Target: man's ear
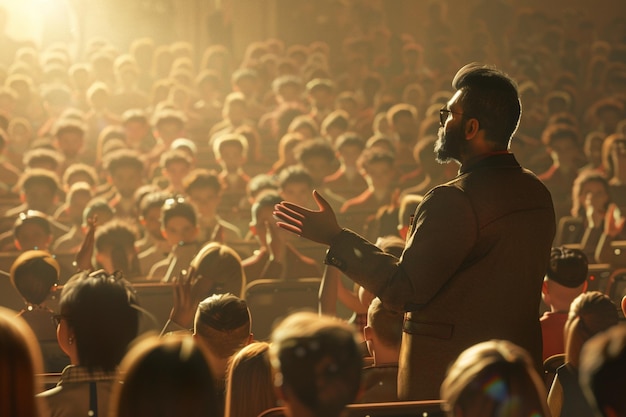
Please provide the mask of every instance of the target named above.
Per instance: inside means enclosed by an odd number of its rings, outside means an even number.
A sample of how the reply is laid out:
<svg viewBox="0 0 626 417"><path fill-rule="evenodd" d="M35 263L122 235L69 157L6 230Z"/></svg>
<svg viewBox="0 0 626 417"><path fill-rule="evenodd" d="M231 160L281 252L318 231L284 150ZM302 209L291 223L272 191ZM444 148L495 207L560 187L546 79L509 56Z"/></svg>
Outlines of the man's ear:
<svg viewBox="0 0 626 417"><path fill-rule="evenodd" d="M548 286L547 281L544 280L542 283L542 287L541 290L543 294L547 296L548 294Z"/></svg>
<svg viewBox="0 0 626 417"><path fill-rule="evenodd" d="M480 129L480 126L478 120L473 118L471 118L466 122L465 127L465 132L466 140L470 140L474 138Z"/></svg>
<svg viewBox="0 0 626 417"><path fill-rule="evenodd" d="M15 247L16 247L18 251L22 251L23 249L17 238L15 238L14 241Z"/></svg>
<svg viewBox="0 0 626 417"><path fill-rule="evenodd" d="M364 340L367 341L371 341L373 338L373 332L372 328L368 325L363 328Z"/></svg>

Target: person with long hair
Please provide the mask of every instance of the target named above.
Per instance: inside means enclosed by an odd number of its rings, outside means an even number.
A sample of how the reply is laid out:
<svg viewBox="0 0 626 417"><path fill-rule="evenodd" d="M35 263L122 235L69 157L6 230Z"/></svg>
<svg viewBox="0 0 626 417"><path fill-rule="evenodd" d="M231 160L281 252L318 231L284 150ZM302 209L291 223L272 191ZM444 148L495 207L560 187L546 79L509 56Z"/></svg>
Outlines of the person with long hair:
<svg viewBox="0 0 626 417"><path fill-rule="evenodd" d="M21 317L16 317L13 311L0 307L0 417L41 417L41 407L35 395L41 388L39 382L36 378L36 374L41 373L43 369L41 354L38 349L35 336L26 322Z"/></svg>
<svg viewBox="0 0 626 417"><path fill-rule="evenodd" d="M277 406L277 400L272 381L272 370L269 355L269 344L264 342L256 342L246 346L233 356L228 369L227 378L225 417L243 417L256 416L266 410Z"/></svg>
<svg viewBox="0 0 626 417"><path fill-rule="evenodd" d="M212 373L204 349L194 341L191 334L183 337L171 336L161 339L155 337L144 340L132 348L124 359L120 367L120 382L115 385L112 396L111 417L175 417L179 416L194 417L218 417L219 415Z"/></svg>

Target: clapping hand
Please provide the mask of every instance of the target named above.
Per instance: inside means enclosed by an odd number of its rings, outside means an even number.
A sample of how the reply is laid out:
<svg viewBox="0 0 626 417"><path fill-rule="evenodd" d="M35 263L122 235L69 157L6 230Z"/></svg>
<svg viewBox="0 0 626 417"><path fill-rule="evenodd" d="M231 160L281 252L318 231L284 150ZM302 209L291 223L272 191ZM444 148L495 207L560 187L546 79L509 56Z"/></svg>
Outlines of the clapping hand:
<svg viewBox="0 0 626 417"><path fill-rule="evenodd" d="M88 230L82 244L75 258L75 265L79 271L93 271L92 259L95 242L95 233L97 225L97 214L87 220Z"/></svg>
<svg viewBox="0 0 626 417"><path fill-rule="evenodd" d="M192 327L197 307L191 295L191 284L194 274L193 266L188 272L184 270L181 273L180 277L175 277L173 281L173 291L174 295L173 306L169 316L170 320L182 327L189 329Z"/></svg>
<svg viewBox="0 0 626 417"><path fill-rule="evenodd" d="M313 196L319 208L317 212L289 202L284 201L276 205L273 213L275 218L278 220L277 225L286 230L313 241L324 244L329 245L333 238L341 232L342 228L338 225L335 213L329 204L317 191L313 191Z"/></svg>

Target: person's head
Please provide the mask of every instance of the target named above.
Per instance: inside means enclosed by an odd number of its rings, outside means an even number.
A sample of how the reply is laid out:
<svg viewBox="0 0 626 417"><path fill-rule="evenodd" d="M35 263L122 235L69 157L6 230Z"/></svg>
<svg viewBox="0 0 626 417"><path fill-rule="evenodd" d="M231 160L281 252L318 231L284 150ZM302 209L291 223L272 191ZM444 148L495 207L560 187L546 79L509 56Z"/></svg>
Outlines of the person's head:
<svg viewBox="0 0 626 417"><path fill-rule="evenodd" d="M18 182L18 186L21 191L21 197L30 210L37 210L48 214L52 209L57 200L58 193L61 189L57 175L44 169L33 169L25 172L20 178Z"/></svg>
<svg viewBox="0 0 626 417"><path fill-rule="evenodd" d="M267 191L260 195L258 199L253 204L251 208L251 214L250 231L258 240L262 248L263 247L267 247L268 243L267 237L269 232L268 228L274 226L275 222L273 215L274 206L284 200L278 193L271 191ZM285 234L277 226L274 230L279 233Z"/></svg>
<svg viewBox="0 0 626 417"><path fill-rule="evenodd" d="M623 389L626 384L626 326L622 324L614 327L591 338L585 345L581 353L579 375L581 386L588 402L605 417L613 417L626 416L626 406Z"/></svg>
<svg viewBox="0 0 626 417"><path fill-rule="evenodd" d="M258 174L250 179L248 183L246 188L248 199L251 204L254 203L259 195L267 191L278 191L278 185L274 176L267 174Z"/></svg>
<svg viewBox="0 0 626 417"><path fill-rule="evenodd" d="M215 294L201 301L197 308L194 323L194 335L207 349L213 357L221 359L228 359L245 345L249 344L252 339L251 330L251 321L250 312L246 303L243 299L229 293ZM214 369L215 374L225 373L225 369Z"/></svg>
<svg viewBox="0 0 626 417"><path fill-rule="evenodd" d="M305 207L314 208L315 204L312 200L312 192L314 188L314 184L313 179L309 173L303 168L299 166L293 166L287 168L280 173L278 177L279 189L280 196L285 200Z"/></svg>
<svg viewBox="0 0 626 417"><path fill-rule="evenodd" d="M43 169L55 173L59 173L59 168L63 161L63 157L59 151L46 148L36 148L31 150L30 150L25 153L22 161L25 169Z"/></svg>
<svg viewBox="0 0 626 417"><path fill-rule="evenodd" d="M297 160L304 168L313 180L314 185L318 186L322 184L325 177L331 174L335 166L336 157L334 149L328 141L320 138L321 139L306 140L297 146L294 151Z"/></svg>
<svg viewBox="0 0 626 417"><path fill-rule="evenodd" d="M581 294L572 302L564 329L564 334L566 361L576 368L579 366L580 354L582 348L586 341L596 334L609 328L618 323L618 317L617 308L609 297L597 291L592 291Z"/></svg>
<svg viewBox="0 0 626 417"><path fill-rule="evenodd" d="M223 185L217 174L213 171L202 169L197 169L188 174L183 181L184 191L197 211L201 216L209 219L214 217L217 213L217 209L221 200Z"/></svg>
<svg viewBox="0 0 626 417"><path fill-rule="evenodd" d="M417 110L412 106L408 104L396 104L387 111L387 119L390 127L397 135L400 141L410 144L414 144L417 139L418 129Z"/></svg>
<svg viewBox="0 0 626 417"><path fill-rule="evenodd" d="M105 167L108 173L109 182L112 184L122 197L127 198L132 198L136 189L140 187L143 183L143 176L144 166L138 154L132 150L121 149L112 152L106 156Z"/></svg>
<svg viewBox="0 0 626 417"><path fill-rule="evenodd" d="M248 147L247 139L242 134L227 134L217 137L213 144L213 151L217 162L228 172L237 172L237 170L242 168L247 159Z"/></svg>
<svg viewBox="0 0 626 417"><path fill-rule="evenodd" d="M585 156L591 167L596 168L601 166L602 162L602 146L606 135L601 132L594 131L587 134L585 138L583 149Z"/></svg>
<svg viewBox="0 0 626 417"><path fill-rule="evenodd" d="M83 149L85 133L85 128L81 122L70 118L66 118L58 121L53 130L53 134L55 138L55 143L60 152L68 159L73 159L77 157Z"/></svg>
<svg viewBox="0 0 626 417"><path fill-rule="evenodd" d="M183 188L183 180L190 171L192 167L192 160L185 151L174 149L169 149L162 154L160 160L160 165L163 175L169 182L169 189L174 192L182 192Z"/></svg>
<svg viewBox="0 0 626 417"><path fill-rule="evenodd" d="M226 403L226 415L230 417L242 417L257 416L263 411L277 406L277 400L272 381L272 370L269 358L269 344L264 342L255 342L244 347L232 357L227 374Z"/></svg>
<svg viewBox="0 0 626 417"><path fill-rule="evenodd" d="M335 144L335 149L336 147L338 157L345 166L355 167L359 158L359 157L365 148L365 142L358 134L351 132L346 132L338 137Z"/></svg>
<svg viewBox="0 0 626 417"><path fill-rule="evenodd" d="M465 66L458 71L453 80L452 85L456 92L440 113L440 121L439 138L436 149L437 157L440 161L458 160L468 153L468 147L472 145L466 142L483 131L485 144L495 151L507 150L511 139L518 126L521 113L521 106L515 82L505 74L497 69L473 63Z"/></svg>
<svg viewBox="0 0 626 417"><path fill-rule="evenodd" d="M135 417L139 416L170 417L182 416L195 417L219 417L218 395L205 349L190 336L171 335L165 338L152 337L143 340L132 348L122 362L120 375L122 382L114 385L111 404L112 414L119 417Z"/></svg>
<svg viewBox="0 0 626 417"><path fill-rule="evenodd" d="M129 109L122 114L122 126L125 134L126 140L129 144L137 144L139 143L150 134L150 125L147 116L143 110L139 109Z"/></svg>
<svg viewBox="0 0 626 417"><path fill-rule="evenodd" d="M239 297L243 297L246 284L246 279L240 257L233 249L223 244L216 242L209 242L202 247L190 263L189 268L189 273L192 280L192 300L196 305L206 298L216 294L234 294Z"/></svg>
<svg viewBox="0 0 626 417"><path fill-rule="evenodd" d="M492 416L525 417L529 416L544 417L550 416L546 401L545 385L536 371L528 352L516 345L506 340L493 340L477 344L463 351L450 367L441 388L441 399L446 400L447 415L451 417L487 417Z"/></svg>
<svg viewBox="0 0 626 417"><path fill-rule="evenodd" d="M180 111L169 109L162 109L155 114L152 121L154 132L154 136L162 140L165 144L169 144L177 138L183 136L183 132L185 127L185 117Z"/></svg>
<svg viewBox="0 0 626 417"><path fill-rule="evenodd" d="M85 182L76 182L70 187L66 197L67 205L66 212L72 224L80 226L82 223L82 216L85 208L93 196L93 191L89 184Z"/></svg>
<svg viewBox="0 0 626 417"><path fill-rule="evenodd" d="M310 81L306 84L306 88L308 95L313 107L320 109L332 109L334 102L334 95L335 87L333 82L329 79L316 78Z"/></svg>
<svg viewBox="0 0 626 417"><path fill-rule="evenodd" d="M121 271L125 276L130 278L139 274L138 260L135 245L137 237L137 233L134 227L130 223L117 219L109 222L103 226L97 228L95 235L95 258L99 266L103 268L107 273L111 274L117 271Z"/></svg>
<svg viewBox="0 0 626 417"><path fill-rule="evenodd" d="M60 267L58 263L49 253L39 250L29 250L18 256L11 266L10 273L10 278L12 284L27 303L33 305L39 305L43 303L50 293L53 287L57 285L59 281Z"/></svg>
<svg viewBox="0 0 626 417"><path fill-rule="evenodd" d="M604 143L602 152L603 154L603 165L607 173L607 177L611 178L617 175L621 175L623 176L626 171L626 136L623 134L614 134L606 138Z"/></svg>
<svg viewBox="0 0 626 417"><path fill-rule="evenodd" d="M545 129L542 135L542 141L548 150L553 161L561 167L565 169L576 169L580 167L583 161L583 155L579 145L578 134L574 128L568 125L562 124L556 124L550 126Z"/></svg>
<svg viewBox="0 0 626 417"><path fill-rule="evenodd" d="M395 158L393 153L376 149L366 149L361 155L359 162L368 184L376 190L389 190L392 185L395 178L395 170L394 166Z"/></svg>
<svg viewBox="0 0 626 417"><path fill-rule="evenodd" d="M550 259L542 287L542 296L545 303L554 311L568 311L571 304L575 298L586 290L587 285L588 261L586 256L581 250L577 249L562 247L553 247L551 251Z"/></svg>
<svg viewBox="0 0 626 417"><path fill-rule="evenodd" d="M0 417L27 417L40 415L41 410L34 395L42 391L36 375L43 371L43 363L36 337L27 323L21 317L16 317L15 312L0 306Z"/></svg>
<svg viewBox="0 0 626 417"><path fill-rule="evenodd" d="M288 133L299 133L305 139L313 139L319 136L319 128L317 122L311 116L307 115L301 115L295 117L289 125L288 128Z"/></svg>
<svg viewBox="0 0 626 417"><path fill-rule="evenodd" d="M362 361L355 332L350 325L330 317L308 312L300 312L287 317L272 331L270 353L271 361L274 372L274 383L278 395L292 411L292 415L296 414L332 417L339 415L346 405L354 401L359 390L362 365Z"/></svg>
<svg viewBox="0 0 626 417"><path fill-rule="evenodd" d="M97 223L100 227L112 220L115 214L114 210L110 207L106 200L99 198L95 198L88 203L83 212L82 223L83 231L86 232L89 225L89 220L97 218Z"/></svg>
<svg viewBox="0 0 626 417"><path fill-rule="evenodd" d="M161 231L164 237L171 246L191 243L195 242L198 235L199 229L197 225L197 215L193 206L182 197L173 197L165 200L161 210Z"/></svg>
<svg viewBox="0 0 626 417"><path fill-rule="evenodd" d="M234 92L227 95L224 101L222 112L222 117L230 122L234 126L238 126L244 122L248 117L248 106L244 95L240 92Z"/></svg>
<svg viewBox="0 0 626 417"><path fill-rule="evenodd" d="M129 344L138 334L139 311L133 290L120 272L112 275L100 270L91 273L83 272L72 277L63 287L59 304L60 315L58 316L57 339L61 348L70 358L72 364L84 366L91 370L101 369L107 371L115 369L122 359Z"/></svg>
<svg viewBox="0 0 626 417"><path fill-rule="evenodd" d="M349 126L349 120L350 118L348 113L342 110L335 110L327 115L322 122L320 130L322 135L327 138L334 142L339 136L347 131Z"/></svg>
<svg viewBox="0 0 626 417"><path fill-rule="evenodd" d="M364 335L370 355L374 358L374 363L378 365L385 363L397 363L399 356L402 337L403 319L403 315L397 312L385 308L379 298L374 298L369 305L367 316L367 326L363 329Z"/></svg>
<svg viewBox="0 0 626 417"><path fill-rule="evenodd" d="M605 213L610 203L610 189L608 181L605 176L598 172L591 170L587 170L581 172L574 181L572 189L572 204L571 215L580 218L585 218L588 207L591 205L596 213Z"/></svg>
<svg viewBox="0 0 626 417"><path fill-rule="evenodd" d="M98 177L94 168L84 163L74 163L68 166L63 174L62 183L67 192L73 184L79 182L83 182L88 184L93 189L98 185Z"/></svg>
<svg viewBox="0 0 626 417"><path fill-rule="evenodd" d="M52 230L49 217L44 213L34 210L28 210L19 214L14 223L13 228L13 234L16 248L20 251L33 250L42 250L47 251L53 239Z"/></svg>
<svg viewBox="0 0 626 417"><path fill-rule="evenodd" d="M163 240L164 238L161 232L161 210L164 203L170 196L168 193L156 191L154 192L150 192L144 196L141 200L139 208L139 221L144 230L154 239L159 240Z"/></svg>

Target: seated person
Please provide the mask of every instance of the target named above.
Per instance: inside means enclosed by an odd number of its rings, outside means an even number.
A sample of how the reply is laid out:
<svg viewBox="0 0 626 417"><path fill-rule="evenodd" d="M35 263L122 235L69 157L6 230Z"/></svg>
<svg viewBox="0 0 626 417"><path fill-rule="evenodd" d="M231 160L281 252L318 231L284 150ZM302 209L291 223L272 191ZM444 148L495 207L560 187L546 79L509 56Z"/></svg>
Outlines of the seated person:
<svg viewBox="0 0 626 417"><path fill-rule="evenodd" d="M563 330L568 317L570 306L573 300L582 293L586 291L587 284L586 280L588 269L587 257L580 250L561 247L554 247L551 252L550 261L542 287L542 296L544 303L550 307L550 311L543 314L540 319L542 328L543 346L543 361L553 355L565 353L563 337Z"/></svg>
<svg viewBox="0 0 626 417"><path fill-rule="evenodd" d="M198 222L200 231L198 241L203 242L214 241L227 244L233 242L241 241L241 234L238 228L234 225L224 220L218 215L217 211L221 201L223 184L215 173L208 170L198 169L191 172L183 181L183 189L196 210L198 214Z"/></svg>
<svg viewBox="0 0 626 417"><path fill-rule="evenodd" d="M60 267L56 260L48 253L43 251L26 251L15 260L10 271L10 278L13 285L25 301L26 306L18 313L29 325L36 337L43 356L45 372L61 372L65 366L69 364L69 358L59 347L56 335L56 328L53 321L54 313L46 304L46 300L54 287L58 284L59 280Z"/></svg>
<svg viewBox="0 0 626 417"><path fill-rule="evenodd" d="M166 259L170 252L172 247L164 237L161 228L161 209L166 200L172 197L168 194L163 192L155 191L157 192L150 192L141 199L139 210L140 214L139 221L143 229L143 238L136 243L140 267L143 274L147 274L152 266L156 263Z"/></svg>
<svg viewBox="0 0 626 417"><path fill-rule="evenodd" d="M124 356L130 343L138 335L139 313L134 293L128 283L121 274L113 276L100 271L90 273L84 272L73 276L63 288L59 306L60 314L54 318L57 323L57 339L62 350L69 356L71 365L65 368L57 386L40 394L49 411L44 416L72 415L77 416L97 415L102 416L108 415L110 392L117 378L117 367Z"/></svg>
<svg viewBox="0 0 626 417"><path fill-rule="evenodd" d="M172 249L167 258L153 265L148 273L148 280L160 280L166 282L170 282L174 277L179 275L183 269L187 268L192 259L197 253L201 246L197 239L199 231L197 224L197 215L192 205L182 197L168 198L162 206L161 217L161 232Z"/></svg>
<svg viewBox="0 0 626 417"><path fill-rule="evenodd" d="M41 212L33 210L29 210L20 214L16 219L12 231L4 233L0 236L0 247L2 251L16 251L39 250L48 251L53 239L51 221L49 217Z"/></svg>
<svg viewBox="0 0 626 417"><path fill-rule="evenodd" d="M250 230L255 237L260 247L253 255L242 262L248 282L263 278L274 279L291 279L317 277L321 277L321 271L316 261L301 254L292 243L298 237L279 228L275 223L273 216L274 206L282 201L283 197L269 191L262 194L251 208L252 218L250 225Z"/></svg>
<svg viewBox="0 0 626 417"><path fill-rule="evenodd" d="M139 154L129 150L123 149L111 152L106 156L105 165L107 173L107 180L112 186L112 194L108 204L115 210L116 217L129 219L135 223L138 218L137 208L135 203L134 194L139 187L144 184L144 165L140 158Z"/></svg>
<svg viewBox="0 0 626 417"><path fill-rule="evenodd" d="M545 400L546 394L543 382L536 371L532 360L526 351L513 343L503 340L493 340L477 344L463 351L451 366L441 387L441 397L446 403L444 407L448 416L453 417L465 416L488 417L515 416L549 417L550 413Z"/></svg>
<svg viewBox="0 0 626 417"><path fill-rule="evenodd" d="M133 225L120 219L115 219L102 226L97 226L95 234L95 258L98 268L102 268L106 273L111 274L119 272L123 273L128 280L136 279L141 276L135 245L137 234Z"/></svg>
<svg viewBox="0 0 626 417"><path fill-rule="evenodd" d="M66 197L67 203L63 204L55 214L56 221L64 222L70 229L67 233L59 237L55 242L53 248L54 252L70 253L79 247L84 237L81 232L83 221L83 212L86 207L93 196L91 187L85 182L77 182L71 186Z"/></svg>
<svg viewBox="0 0 626 417"><path fill-rule="evenodd" d="M608 296L596 291L580 294L572 303L564 331L565 349L565 364L558 368L548 396L548 404L553 417L576 415L594 415L584 396L579 381L579 375L580 353L584 345L592 336L608 329L618 323L617 308Z"/></svg>
<svg viewBox="0 0 626 417"><path fill-rule="evenodd" d="M356 333L350 325L329 317L307 312L300 312L287 317L272 332L270 352L271 362L274 369L274 383L279 397L287 409L286 414L291 416L308 417L338 417L346 406L356 399L360 386L362 363Z"/></svg>
<svg viewBox="0 0 626 417"><path fill-rule="evenodd" d="M364 336L368 350L374 361L373 365L363 369L362 382L363 391L355 402L364 403L398 401L397 394L398 363L402 338L403 315L385 308L379 298L374 298L370 304L368 310L367 325L364 329Z"/></svg>
<svg viewBox="0 0 626 417"><path fill-rule="evenodd" d="M162 178L156 178L155 180L164 191L173 194L182 194L184 190L183 180L190 172L192 168L192 161L186 152L180 149L170 149L161 154L160 165Z"/></svg>
<svg viewBox="0 0 626 417"><path fill-rule="evenodd" d="M355 133L345 133L338 138L335 146L337 150L337 156L340 162L340 168L334 173L324 178L324 187L345 200L356 197L366 190L368 185L366 180L360 171L357 162L365 146L363 139Z"/></svg>
<svg viewBox="0 0 626 417"><path fill-rule="evenodd" d="M248 149L247 139L242 134L229 134L217 136L212 147L216 162L220 165L221 171L218 178L224 183L223 194L219 208L219 211L226 216L230 216L234 215L238 212L240 207L245 206L246 188L250 178L244 171L244 165L247 159Z"/></svg>
<svg viewBox="0 0 626 417"><path fill-rule="evenodd" d="M618 325L595 336L586 343L581 353L580 362L580 382L587 400L597 414L605 417L626 416L626 403L624 399L623 387L626 386L626 326Z"/></svg>
<svg viewBox="0 0 626 417"><path fill-rule="evenodd" d="M97 198L90 201L84 209L82 213L80 227L72 227L69 232L57 239L52 246L55 253L77 253L81 247L85 239L88 229L88 219L97 218L98 225L102 226L114 218L114 210L108 205L106 201L99 198Z"/></svg>
<svg viewBox="0 0 626 417"><path fill-rule="evenodd" d="M231 294L216 294L202 301L198 306L194 322L194 338L207 348L208 357L215 380L215 384L217 389L220 409L224 411L226 380L226 374L229 362L232 356L252 341L250 312L245 301Z"/></svg>

